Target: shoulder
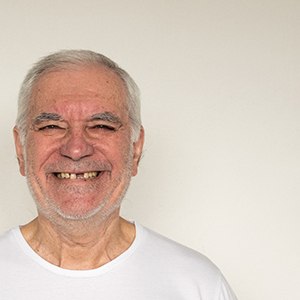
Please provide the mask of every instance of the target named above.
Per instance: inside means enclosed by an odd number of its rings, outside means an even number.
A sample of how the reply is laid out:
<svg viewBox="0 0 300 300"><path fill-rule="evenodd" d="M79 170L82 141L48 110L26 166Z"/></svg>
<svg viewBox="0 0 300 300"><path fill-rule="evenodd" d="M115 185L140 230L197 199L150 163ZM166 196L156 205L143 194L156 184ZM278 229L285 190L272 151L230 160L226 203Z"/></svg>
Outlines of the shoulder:
<svg viewBox="0 0 300 300"><path fill-rule="evenodd" d="M16 227L7 231L1 235L0 236L0 263L1 265L5 265L13 262L14 264L19 261L19 259L23 256L23 252L21 247L20 246L20 238L21 232L20 234L19 228Z"/></svg>
<svg viewBox="0 0 300 300"><path fill-rule="evenodd" d="M9 257L10 257L14 251L18 248L17 244L18 244L16 236L17 236L16 231L17 233L18 228L14 228L7 231L0 235L0 261L6 260L8 256Z"/></svg>
<svg viewBox="0 0 300 300"><path fill-rule="evenodd" d="M185 299L198 299L200 295L202 299L211 299L236 300L234 294L217 266L212 261L202 254L178 243L142 226L137 226L137 234L141 235L140 239L139 254L139 259L138 263L144 270L143 276L151 278L152 275L155 274L155 280L168 285L170 289L175 290L179 294L185 295ZM191 298L187 297L187 290Z"/></svg>
<svg viewBox="0 0 300 300"><path fill-rule="evenodd" d="M13 229L11 229L5 232L0 235L0 251L5 249L10 246L14 243L14 233L17 229L15 228Z"/></svg>
<svg viewBox="0 0 300 300"><path fill-rule="evenodd" d="M14 230L16 229L12 229L0 235L0 280L3 273L4 272L8 272L11 268L11 266L16 264L16 260L18 260L19 255L15 255L17 254L21 254L18 252L18 248L16 240L14 236Z"/></svg>
<svg viewBox="0 0 300 300"><path fill-rule="evenodd" d="M156 261L163 263L165 265L169 263L173 270L177 269L184 273L191 274L195 274L196 276L215 277L220 277L220 272L218 268L212 261L202 254L194 250L180 244L153 231L147 228L140 226L140 231L143 236L143 246L145 247L144 251L154 257Z"/></svg>

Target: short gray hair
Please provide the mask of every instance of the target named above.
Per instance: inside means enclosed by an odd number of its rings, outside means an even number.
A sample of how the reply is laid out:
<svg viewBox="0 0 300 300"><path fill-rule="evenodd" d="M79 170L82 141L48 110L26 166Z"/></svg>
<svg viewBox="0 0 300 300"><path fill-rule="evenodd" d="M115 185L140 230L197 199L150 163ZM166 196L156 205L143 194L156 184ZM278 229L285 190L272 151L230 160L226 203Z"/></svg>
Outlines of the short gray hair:
<svg viewBox="0 0 300 300"><path fill-rule="evenodd" d="M137 140L139 136L141 125L140 102L140 97L139 88L129 74L124 70L120 68L117 64L107 57L101 54L88 50L63 50L44 57L34 64L27 74L21 86L18 102L18 112L16 121L16 125L19 130L22 143L24 143L26 138L28 117L30 109L30 102L34 86L36 85L41 77L51 71L63 69L67 68L73 65L78 66L94 65L95 66L103 66L111 70L117 75L118 75L123 82L125 86L127 94L127 100L129 115L132 125L132 131L131 136L133 141Z"/></svg>

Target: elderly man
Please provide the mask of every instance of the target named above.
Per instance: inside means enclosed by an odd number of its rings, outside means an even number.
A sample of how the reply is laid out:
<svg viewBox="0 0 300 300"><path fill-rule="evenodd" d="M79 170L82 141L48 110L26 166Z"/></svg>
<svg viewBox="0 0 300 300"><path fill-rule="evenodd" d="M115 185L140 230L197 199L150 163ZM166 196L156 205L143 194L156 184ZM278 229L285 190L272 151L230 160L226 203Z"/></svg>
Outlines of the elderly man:
<svg viewBox="0 0 300 300"><path fill-rule="evenodd" d="M152 299L176 299L229 300L235 297L219 270L207 259L194 251L179 245L135 223L129 222L119 216L120 205L132 177L136 175L144 141L144 130L141 125L138 87L128 74L105 56L90 51L68 50L49 55L35 64L26 77L20 91L18 114L14 135L20 173L27 178L29 188L36 203L38 214L37 218L25 225L8 231L0 239L0 299L44 299Z"/></svg>

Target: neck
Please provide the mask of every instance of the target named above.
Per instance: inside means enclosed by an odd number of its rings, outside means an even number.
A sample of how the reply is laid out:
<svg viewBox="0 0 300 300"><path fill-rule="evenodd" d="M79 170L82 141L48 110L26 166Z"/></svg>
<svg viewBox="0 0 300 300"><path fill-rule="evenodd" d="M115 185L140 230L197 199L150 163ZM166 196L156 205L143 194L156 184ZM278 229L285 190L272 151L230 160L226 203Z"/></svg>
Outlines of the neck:
<svg viewBox="0 0 300 300"><path fill-rule="evenodd" d="M121 218L118 213L112 215L100 224L86 221L82 222L69 222L69 226L62 226L53 223L49 220L40 215L30 223L21 228L22 233L29 244L36 253L49 262L62 268L78 270L95 269L109 262L124 252L132 243L135 237L135 230L134 225Z"/></svg>

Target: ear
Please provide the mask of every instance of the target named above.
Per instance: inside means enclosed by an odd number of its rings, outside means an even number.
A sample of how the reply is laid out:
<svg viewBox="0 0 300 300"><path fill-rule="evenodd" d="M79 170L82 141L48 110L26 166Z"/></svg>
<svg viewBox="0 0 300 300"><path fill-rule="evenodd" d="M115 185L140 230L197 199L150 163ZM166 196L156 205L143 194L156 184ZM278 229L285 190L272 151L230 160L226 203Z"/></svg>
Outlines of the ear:
<svg viewBox="0 0 300 300"><path fill-rule="evenodd" d="M19 165L19 170L22 176L25 176L25 164L23 150L23 146L21 142L20 136L19 129L15 126L13 130L15 144L15 148L18 161Z"/></svg>
<svg viewBox="0 0 300 300"><path fill-rule="evenodd" d="M132 176L134 176L136 175L138 171L138 167L142 154L143 147L144 143L144 128L141 126L139 137L137 141L135 143L134 141L133 150L133 161L132 172Z"/></svg>

